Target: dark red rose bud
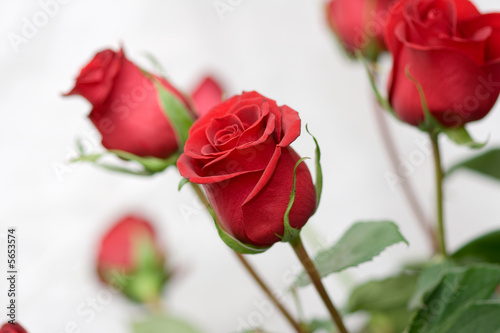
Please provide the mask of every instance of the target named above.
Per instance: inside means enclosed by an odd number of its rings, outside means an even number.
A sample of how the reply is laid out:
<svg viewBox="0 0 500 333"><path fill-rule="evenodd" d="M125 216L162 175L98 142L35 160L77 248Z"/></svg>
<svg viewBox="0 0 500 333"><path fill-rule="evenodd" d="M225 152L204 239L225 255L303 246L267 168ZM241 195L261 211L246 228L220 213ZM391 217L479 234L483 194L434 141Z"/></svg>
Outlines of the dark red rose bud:
<svg viewBox="0 0 500 333"><path fill-rule="evenodd" d="M376 59L380 53L386 49L384 38L384 30L387 18L389 15L389 6L395 0L330 0L327 5L327 19L330 26L348 53L353 54L357 51L361 52L367 57L371 59Z"/></svg>
<svg viewBox="0 0 500 333"><path fill-rule="evenodd" d="M260 248L267 248L280 240L284 233L284 215L290 200L290 196L293 186L294 167L300 158L290 145L300 134L301 122L297 112L286 106L278 107L276 102L263 96L256 92L248 92L231 98L212 109L192 126L184 151L178 161L180 174L194 183L202 184L220 222L220 228L238 242ZM316 209L316 194L309 170L305 164L301 162L296 171L296 195L294 204L289 216L290 225L296 229L302 228Z"/></svg>
<svg viewBox="0 0 500 333"><path fill-rule="evenodd" d="M81 95L94 105L89 117L101 134L103 146L108 149L121 150L142 157L155 157L164 159L176 152L179 148L178 137L174 128L162 108L152 77L142 72L140 68L126 58L122 50L115 52L111 50L106 50L97 54L92 61L83 68L76 81L75 87L67 95ZM184 106L188 109L188 104L180 92L164 79L155 77L160 81L164 88L181 101Z"/></svg>
<svg viewBox="0 0 500 333"><path fill-rule="evenodd" d="M191 96L197 112L198 116L201 117L205 114L212 108L222 102L222 98L223 92L220 86L216 80L211 77L206 77L200 83L193 92Z"/></svg>
<svg viewBox="0 0 500 333"><path fill-rule="evenodd" d="M481 119L491 110L497 99L500 91L500 13L482 15L469 0L402 0L395 3L391 10L391 15L386 26L386 41L389 49L393 56L393 67L389 85L389 100L399 118L412 125L420 125L424 119L424 113L421 98L415 83L409 78L408 74L421 85L430 112L443 126L451 128L460 127L469 122Z"/></svg>
<svg viewBox="0 0 500 333"><path fill-rule="evenodd" d="M27 333L27 331L17 322L13 324L8 323L4 324L0 329L0 333Z"/></svg>
<svg viewBox="0 0 500 333"><path fill-rule="evenodd" d="M165 257L158 243L155 231L149 222L136 216L127 216L118 221L105 235L101 241L98 252L97 265L97 270L101 280L123 292L126 296L135 301L145 303L152 302L158 299L162 289L169 275L165 268Z"/></svg>

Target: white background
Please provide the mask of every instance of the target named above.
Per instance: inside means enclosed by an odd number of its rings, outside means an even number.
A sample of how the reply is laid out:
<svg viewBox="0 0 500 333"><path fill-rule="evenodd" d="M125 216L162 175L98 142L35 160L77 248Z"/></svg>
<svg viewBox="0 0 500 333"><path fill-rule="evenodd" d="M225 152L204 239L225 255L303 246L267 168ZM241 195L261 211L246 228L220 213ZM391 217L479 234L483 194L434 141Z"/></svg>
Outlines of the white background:
<svg viewBox="0 0 500 333"><path fill-rule="evenodd" d="M107 172L88 165L71 165L66 160L74 152L75 140L94 132L87 116L91 106L81 98L63 98L60 94L69 90L79 70L99 50L124 45L127 55L141 65L148 66L144 53L151 53L159 59L172 82L187 92L203 74L212 73L222 80L229 94L255 90L297 110L322 145L325 182L322 206L308 225L306 234L317 233L326 241L333 242L355 221L386 218L396 221L412 246L396 245L372 262L325 281L337 304L343 304L349 287L371 277L382 277L394 272L403 261L424 259L430 252L398 185L393 191L384 177L390 168L374 122L369 86L361 66L346 59L335 44L324 20L323 2L294 0L280 1L242 1L220 19L211 0L132 1L74 0L60 5L57 13L15 52L7 37L8 33L20 34L25 19L30 20L42 10L38 1L0 0L0 142L2 161L0 168L0 222L3 245L7 226L17 226L19 243L18 319L31 332L63 333L68 323L75 322L81 332L129 332L129 322L140 315L140 310L116 296L98 311L92 320L77 313L77 308L102 292L103 288L96 279L94 259L96 245L100 236L115 219L128 212L140 212L155 222L179 276L166 291L165 301L171 313L191 319L208 333L235 332L241 319L262 318L265 327L274 332L290 332L289 328L277 313L260 313L257 304L266 300L219 239L207 214L201 210L188 186L177 194L179 177L173 169L151 178L139 178ZM446 184L446 209L449 245L453 250L470 238L500 226L499 184L477 175L459 173ZM265 254L250 258L277 291L285 288L284 273L297 266L297 262L287 244L278 244ZM433 180L430 155L426 155L409 177L430 217L433 211ZM416 142L425 138L419 131L390 119L390 124L403 160L424 155ZM490 136L490 146L500 145L500 112L497 108L482 121L469 127L480 141ZM309 287L300 291L307 315L327 316L314 291ZM464 148L456 148L443 139L445 166L472 153ZM314 147L309 136L302 136L294 145L303 156L312 156ZM0 273L1 309L6 304L5 277ZM494 1L475 1L484 10L500 9ZM54 168L62 164L71 171L58 176ZM5 271L5 248L2 244L0 268ZM0 321L5 321L4 310L0 310ZM358 325L356 318L348 325Z"/></svg>

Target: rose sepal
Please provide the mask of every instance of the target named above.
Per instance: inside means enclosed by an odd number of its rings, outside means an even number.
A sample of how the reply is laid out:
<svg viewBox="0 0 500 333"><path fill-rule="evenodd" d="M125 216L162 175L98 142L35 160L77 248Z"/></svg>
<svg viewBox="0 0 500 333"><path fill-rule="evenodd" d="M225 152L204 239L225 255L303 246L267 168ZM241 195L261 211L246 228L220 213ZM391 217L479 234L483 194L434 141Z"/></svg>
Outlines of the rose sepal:
<svg viewBox="0 0 500 333"><path fill-rule="evenodd" d="M153 173L162 172L168 167L172 165L176 165L178 159L180 154L176 153L165 159L161 159L156 157L143 157L135 155L131 153L119 150L109 150L107 151L119 157L128 161L132 161L136 162L140 164L144 167L146 171Z"/></svg>
<svg viewBox="0 0 500 333"><path fill-rule="evenodd" d="M188 183L189 183L189 179L183 177L180 181L178 185L178 191L182 191L181 190L184 186L185 185Z"/></svg>
<svg viewBox="0 0 500 333"><path fill-rule="evenodd" d="M480 149L484 147L489 141L489 137L483 142L478 142L473 139L470 134L464 126L456 128L444 128L443 132L447 135L447 137L455 143L455 144L465 146L474 149Z"/></svg>
<svg viewBox="0 0 500 333"><path fill-rule="evenodd" d="M308 128L308 125L306 125L306 130L308 134L312 137L315 144L315 172L316 180L314 186L315 186L316 194L316 206L315 213L319 206L322 193L323 185L323 176L321 162L321 152L318 141L317 141L316 137L312 134L311 133Z"/></svg>
<svg viewBox="0 0 500 333"><path fill-rule="evenodd" d="M137 266L131 271L124 271L120 269L111 269L102 273L105 280L118 290L125 296L131 300L138 303L151 303L161 298L161 293L165 285L173 274L165 268L163 255L159 257L156 250L147 239L139 239L134 254L134 260Z"/></svg>
<svg viewBox="0 0 500 333"><path fill-rule="evenodd" d="M365 68L367 74L369 79L370 85L380 106L385 110L389 112L394 117L399 120L397 116L388 99L383 97L382 94L378 88L374 75L367 60L368 60L360 51L356 52L356 56L362 63Z"/></svg>
<svg viewBox="0 0 500 333"><path fill-rule="evenodd" d="M300 229L293 228L290 224L289 219L289 215L294 203L296 194L296 172L299 165L306 160L310 158L305 157L297 161L294 168L293 177L293 186L290 195L290 200L284 215L284 231L283 236L277 235L281 240L281 242L288 242L292 241L297 238L300 234Z"/></svg>
<svg viewBox="0 0 500 333"><path fill-rule="evenodd" d="M164 160L156 157L143 157L124 151L112 149L102 153L86 154L81 143L77 141L78 151L80 156L71 160L71 162L90 162L100 167L111 171L144 176L148 176L164 171L168 166L175 165L179 156L179 153L174 154ZM139 164L142 168L142 170L137 170L121 166L101 162L100 160L105 157L110 155L114 155L120 159Z"/></svg>
<svg viewBox="0 0 500 333"><path fill-rule="evenodd" d="M188 110L179 99L166 89L157 77L156 77L146 72L145 73L153 83L157 91L160 104L165 115L169 120L176 133L179 150L182 151L185 143L189 135L189 130L194 122L194 119Z"/></svg>
<svg viewBox="0 0 500 333"><path fill-rule="evenodd" d="M269 249L269 247L265 248L258 247L245 243L239 241L234 238L225 231L219 224L214 210L210 207L210 213L213 219L219 236L227 246L236 252L243 254L257 254L262 253Z"/></svg>
<svg viewBox="0 0 500 333"><path fill-rule="evenodd" d="M474 149L481 149L487 144L488 140L482 143L474 140L464 126L453 128L449 128L442 125L431 113L429 109L425 94L421 85L414 77L412 77L409 71L409 67L406 67L405 71L407 76L415 85L418 91L421 102L422 109L424 113L424 118L423 122L419 124L418 128L423 131L431 134L432 135L438 135L443 132L451 141L458 145L465 146Z"/></svg>

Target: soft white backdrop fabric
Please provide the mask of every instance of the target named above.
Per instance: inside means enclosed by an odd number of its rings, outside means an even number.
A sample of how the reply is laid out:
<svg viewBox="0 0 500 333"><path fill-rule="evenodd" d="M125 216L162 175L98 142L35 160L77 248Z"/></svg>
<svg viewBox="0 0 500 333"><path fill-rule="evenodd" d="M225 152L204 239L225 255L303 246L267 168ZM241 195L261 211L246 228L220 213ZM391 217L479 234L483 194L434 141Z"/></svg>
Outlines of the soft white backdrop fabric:
<svg viewBox="0 0 500 333"><path fill-rule="evenodd" d="M134 1L65 0L56 13L15 51L8 39L9 33L20 34L26 20L31 21L49 0L29 1L0 0L0 142L2 161L0 168L0 232L3 245L7 226L17 226L19 242L18 320L32 332L129 332L129 322L142 312L118 296L102 301L104 287L97 281L94 266L95 250L99 237L115 219L128 212L139 212L155 221L170 256L180 273L165 292L168 311L193 320L208 333L235 332L243 321L259 321L272 332L291 331L276 311L270 311L262 293L248 277L216 234L209 216L202 210L188 187L177 193L179 177L173 169L149 179L109 173L89 165L73 165L66 162L74 151L76 137L93 137L93 129L87 117L90 107L82 98L62 98L61 93L69 90L79 70L100 49L123 45L130 59L151 68L143 54L150 53L159 59L173 83L187 92L205 73L212 73L222 80L229 94L253 89L297 110L322 145L325 182L322 206L305 229L308 235L315 233L328 242L334 242L354 221L387 218L397 222L411 246L395 245L374 261L325 281L336 302L342 305L350 287L369 278L382 277L396 270L403 261L424 259L430 252L424 237L417 226L398 185L392 190L385 179L390 167L374 122L370 89L361 66L346 59L336 46L324 20L322 0L308 1L233 1L233 9L220 18L211 0ZM446 184L446 212L450 248L455 248L471 237L500 226L500 185L480 176L460 172ZM425 156L409 176L430 218L433 211L433 176L430 156L422 152L417 141L426 139L419 131L389 119L403 161L417 155ZM298 265L287 245L279 244L266 253L250 258L277 291L285 290L288 273ZM500 145L500 112L498 104L495 110L482 121L469 127L480 141L490 136L490 145ZM309 287L300 291L306 314L327 317L314 291ZM449 165L471 153L468 149L455 147L443 139L445 165ZM312 156L314 147L309 136L302 136L294 145L303 156ZM482 10L500 9L496 1L477 1ZM2 276L0 286L0 304L6 304L6 280ZM80 312L88 309L92 299L97 299L94 316ZM2 244L0 267L5 272L5 250ZM92 148L99 149L98 141L92 140ZM66 166L61 176L54 170ZM292 300L288 297L284 300L292 308ZM348 324L357 325L359 320L353 319ZM311 250L318 246L308 241Z"/></svg>

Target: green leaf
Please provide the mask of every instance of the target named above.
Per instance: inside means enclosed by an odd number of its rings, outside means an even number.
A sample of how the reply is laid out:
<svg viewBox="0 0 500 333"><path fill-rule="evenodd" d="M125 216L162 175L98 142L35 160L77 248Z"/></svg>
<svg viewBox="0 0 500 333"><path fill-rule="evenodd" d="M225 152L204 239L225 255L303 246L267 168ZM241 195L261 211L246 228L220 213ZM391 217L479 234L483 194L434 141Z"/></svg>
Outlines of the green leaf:
<svg viewBox="0 0 500 333"><path fill-rule="evenodd" d="M246 244L237 240L232 237L225 231L219 225L216 219L214 218L215 225L217 229L219 235L226 245L236 252L243 254L256 254L265 252L269 248L261 248L248 244Z"/></svg>
<svg viewBox="0 0 500 333"><path fill-rule="evenodd" d="M500 301L479 301L471 304L464 309L457 318L457 321L443 333L500 333Z"/></svg>
<svg viewBox="0 0 500 333"><path fill-rule="evenodd" d="M314 135L312 135L308 128L308 125L306 125L306 130L308 134L312 137L315 143L316 148L315 151L315 167L316 179L315 186L317 201L316 206L316 210L318 209L320 202L322 193L323 183L323 176L321 164L321 151L317 140Z"/></svg>
<svg viewBox="0 0 500 333"><path fill-rule="evenodd" d="M408 302L415 290L418 277L417 273L401 273L399 275L378 281L370 281L354 289L351 294L348 303L347 309L349 312L364 311L370 313L370 320L362 332L365 333L401 333L408 325L412 313L407 308Z"/></svg>
<svg viewBox="0 0 500 333"><path fill-rule="evenodd" d="M158 92L160 101L162 108L176 132L179 146L179 149L182 150L189 135L189 130L194 121L189 112L180 100L165 88L157 78L150 76Z"/></svg>
<svg viewBox="0 0 500 333"><path fill-rule="evenodd" d="M190 323L178 318L167 315L153 315L143 321L139 322L135 322L133 325L133 333L163 333L167 332L184 333L200 333L201 331Z"/></svg>
<svg viewBox="0 0 500 333"><path fill-rule="evenodd" d="M369 321L365 327L360 333L399 333L403 332L408 325L409 321L411 317L411 312L404 307L401 307L397 309L393 309L381 312L371 312Z"/></svg>
<svg viewBox="0 0 500 333"><path fill-rule="evenodd" d="M372 259L379 254L386 248L397 243L402 242L408 243L400 233L397 226L393 222L385 221L380 222L359 222L353 225L341 238L336 244L329 248L318 253L314 260L321 276L324 277L336 272L339 272L347 268L356 266ZM301 272L294 284L298 286L304 286L309 285L310 281L305 272Z"/></svg>
<svg viewBox="0 0 500 333"><path fill-rule="evenodd" d="M447 177L452 174L458 170L464 169L476 172L483 175L493 178L500 181L500 148L494 148L472 158L461 162L451 167L447 173Z"/></svg>
<svg viewBox="0 0 500 333"><path fill-rule="evenodd" d="M382 312L402 308L406 308L408 301L415 291L418 275L414 274L408 274L404 273L397 276L378 281L370 281L362 285L357 287L352 291L348 301L347 308L349 312L363 311L372 312Z"/></svg>
<svg viewBox="0 0 500 333"><path fill-rule="evenodd" d="M463 264L480 262L500 264L500 229L486 234L475 239L468 243L452 254L451 258Z"/></svg>
<svg viewBox="0 0 500 333"><path fill-rule="evenodd" d="M445 274L438 285L425 299L424 305L415 315L410 326L408 333L457 333L449 330L463 318L461 318L470 306L476 302L488 299L493 293L495 289L500 283L500 267L492 265L479 265L466 268L462 268Z"/></svg>
<svg viewBox="0 0 500 333"><path fill-rule="evenodd" d="M289 214L293 206L295 198L296 192L296 173L298 166L305 160L310 158L305 157L297 161L294 168L293 177L293 184L288 205L284 215L284 232L283 236L277 235L281 240L283 242L288 242L297 238L300 233L300 229L296 229L291 226L289 222Z"/></svg>
<svg viewBox="0 0 500 333"><path fill-rule="evenodd" d="M422 271L419 276L414 293L410 299L408 307L412 309L422 306L424 299L431 291L435 289L442 279L444 275L453 269L458 268L452 261L444 260L437 263L433 263Z"/></svg>

